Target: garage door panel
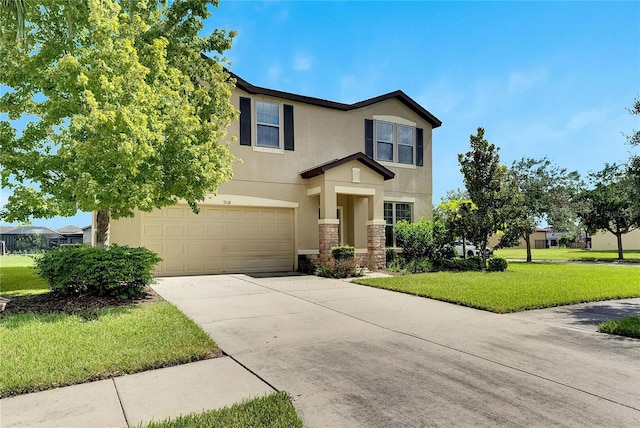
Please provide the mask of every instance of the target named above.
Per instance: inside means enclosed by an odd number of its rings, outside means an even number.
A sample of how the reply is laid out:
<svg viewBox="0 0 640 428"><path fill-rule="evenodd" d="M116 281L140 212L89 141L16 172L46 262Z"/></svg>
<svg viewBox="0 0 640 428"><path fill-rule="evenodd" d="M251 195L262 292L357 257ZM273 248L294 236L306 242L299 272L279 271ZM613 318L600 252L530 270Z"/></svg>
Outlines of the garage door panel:
<svg viewBox="0 0 640 428"><path fill-rule="evenodd" d="M224 228L223 225L219 224L215 224L213 225L208 225L207 228L207 235L209 238L213 238L222 236L224 232Z"/></svg>
<svg viewBox="0 0 640 428"><path fill-rule="evenodd" d="M204 227L201 225L189 224L191 225L187 225L187 236L191 238L202 238L204 234Z"/></svg>
<svg viewBox="0 0 640 428"><path fill-rule="evenodd" d="M157 270L159 274L172 275L235 272L256 272L289 270L293 268L294 254L294 242L293 209L250 207L202 207L199 215L193 214L187 205L170 207L155 211L152 215L142 215L142 245L158 252L163 259Z"/></svg>
<svg viewBox="0 0 640 428"><path fill-rule="evenodd" d="M260 219L260 211L255 209L251 210L247 210L243 211L242 220L248 222L258 222Z"/></svg>
<svg viewBox="0 0 640 428"><path fill-rule="evenodd" d="M293 234L293 229L287 226L280 226L279 225L277 234L280 238L284 239L288 239L292 238Z"/></svg>
<svg viewBox="0 0 640 428"><path fill-rule="evenodd" d="M184 256L185 252L185 242L165 242L163 245L164 254L168 256Z"/></svg>
<svg viewBox="0 0 640 428"><path fill-rule="evenodd" d="M238 209L227 209L225 210L224 211L224 219L227 221L232 222L241 221L243 213L242 210Z"/></svg>
<svg viewBox="0 0 640 428"><path fill-rule="evenodd" d="M188 260L186 263L186 270L189 271L198 272L202 272L205 270L204 265L204 261L200 261Z"/></svg>
<svg viewBox="0 0 640 428"><path fill-rule="evenodd" d="M185 236L185 229L184 225L167 225L165 229L165 236L169 238L173 237L182 238Z"/></svg>
<svg viewBox="0 0 640 428"><path fill-rule="evenodd" d="M169 218L183 218L185 214L186 208L184 207L170 207L166 208L166 217Z"/></svg>
<svg viewBox="0 0 640 428"><path fill-rule="evenodd" d="M161 237L162 235L162 225L143 225L143 231L142 229L143 236L143 240L144 238L157 237Z"/></svg>
<svg viewBox="0 0 640 428"><path fill-rule="evenodd" d="M219 220L224 218L224 214L222 209L218 208L206 208L208 209L204 209L205 218L213 220Z"/></svg>
<svg viewBox="0 0 640 428"><path fill-rule="evenodd" d="M193 242L188 242L187 245L187 250L186 254L190 256L201 256L204 252L204 247L203 243Z"/></svg>

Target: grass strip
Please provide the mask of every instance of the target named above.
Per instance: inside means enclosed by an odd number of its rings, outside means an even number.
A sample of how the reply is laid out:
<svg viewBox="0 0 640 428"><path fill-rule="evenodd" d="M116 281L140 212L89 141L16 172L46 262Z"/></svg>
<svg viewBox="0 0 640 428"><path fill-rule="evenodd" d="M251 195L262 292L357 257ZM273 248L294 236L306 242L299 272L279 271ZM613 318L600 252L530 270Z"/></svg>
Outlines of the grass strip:
<svg viewBox="0 0 640 428"><path fill-rule="evenodd" d="M0 296L9 298L31 294L43 293L49 291L49 286L42 278L37 275L33 267L33 258L26 256L15 256L0 256Z"/></svg>
<svg viewBox="0 0 640 428"><path fill-rule="evenodd" d="M217 410L191 414L148 424L146 428L207 428L211 427L222 428L251 428L274 427L301 428L303 425L294 408L289 395L284 391L266 396L257 398Z"/></svg>
<svg viewBox="0 0 640 428"><path fill-rule="evenodd" d="M32 313L4 314L0 320L0 397L4 397L68 385L204 359L220 352L214 341L192 321L171 304L162 302L97 309L72 315L63 313L37 314Z"/></svg>
<svg viewBox="0 0 640 428"><path fill-rule="evenodd" d="M598 331L605 333L629 337L640 339L640 316L633 316L620 319L606 321L598 325Z"/></svg>
<svg viewBox="0 0 640 428"><path fill-rule="evenodd" d="M640 268L635 266L566 264L550 263L510 263L507 272L441 272L383 278L355 279L355 283L412 294L499 313L503 313L595 301L637 297L640 297Z"/></svg>
<svg viewBox="0 0 640 428"><path fill-rule="evenodd" d="M618 262L618 256L617 250L590 250L559 248L550 248L546 249L532 249L532 260L555 260L578 261L605 262ZM494 256L509 259L515 259L526 260L526 249L509 248L505 248L494 251ZM624 263L640 263L640 250L623 250Z"/></svg>

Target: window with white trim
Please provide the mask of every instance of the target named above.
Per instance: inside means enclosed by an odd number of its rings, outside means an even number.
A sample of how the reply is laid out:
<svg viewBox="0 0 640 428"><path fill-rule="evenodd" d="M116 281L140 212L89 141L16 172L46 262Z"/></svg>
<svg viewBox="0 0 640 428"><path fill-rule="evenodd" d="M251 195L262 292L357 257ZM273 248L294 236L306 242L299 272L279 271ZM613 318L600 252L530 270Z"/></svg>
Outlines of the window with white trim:
<svg viewBox="0 0 640 428"><path fill-rule="evenodd" d="M408 164L414 164L415 136L415 127L376 120L375 132L376 150L376 159L381 161L394 162Z"/></svg>
<svg viewBox="0 0 640 428"><path fill-rule="evenodd" d="M256 101L256 122L257 126L256 141L256 145L260 147L275 148L280 148L280 106L276 103L261 101Z"/></svg>
<svg viewBox="0 0 640 428"><path fill-rule="evenodd" d="M385 247L395 247L397 243L396 243L394 231L394 225L401 220L412 221L412 203L384 202L384 207L385 233Z"/></svg>

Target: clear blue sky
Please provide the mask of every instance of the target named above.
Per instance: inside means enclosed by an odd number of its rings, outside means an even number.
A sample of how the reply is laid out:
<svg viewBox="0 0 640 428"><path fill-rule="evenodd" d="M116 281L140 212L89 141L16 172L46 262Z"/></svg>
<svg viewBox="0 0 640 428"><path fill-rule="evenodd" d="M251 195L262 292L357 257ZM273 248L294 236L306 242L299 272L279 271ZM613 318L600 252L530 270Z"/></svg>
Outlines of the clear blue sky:
<svg viewBox="0 0 640 428"><path fill-rule="evenodd" d="M226 53L232 71L254 85L336 101L351 103L400 89L444 122L433 134L433 159L434 205L449 190L463 187L456 154L468 151L469 137L480 126L485 128L487 139L501 148L501 161L508 165L524 156L537 158L547 156L555 163L570 170L577 170L584 176L608 163L627 160L631 149L623 135L640 128L640 117L630 115L626 110L640 94L640 2L371 2L240 1L223 0L207 22L207 29L221 28L238 32L233 48ZM57 227L72 223L83 226L89 223L89 215L80 218L37 221L33 223Z"/></svg>

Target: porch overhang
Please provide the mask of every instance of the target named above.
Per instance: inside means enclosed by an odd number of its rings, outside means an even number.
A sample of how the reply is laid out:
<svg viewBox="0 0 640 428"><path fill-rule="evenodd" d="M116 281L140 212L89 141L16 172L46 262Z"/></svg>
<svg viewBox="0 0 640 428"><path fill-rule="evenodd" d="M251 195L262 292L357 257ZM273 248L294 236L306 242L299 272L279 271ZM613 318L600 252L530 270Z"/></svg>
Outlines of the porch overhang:
<svg viewBox="0 0 640 428"><path fill-rule="evenodd" d="M381 175L385 181L395 178L395 173L391 171L387 168L364 154L365 153L359 152L340 159L335 159L299 173L302 178L309 179L323 174L327 171L334 168L345 164L352 161L358 161L373 171Z"/></svg>

